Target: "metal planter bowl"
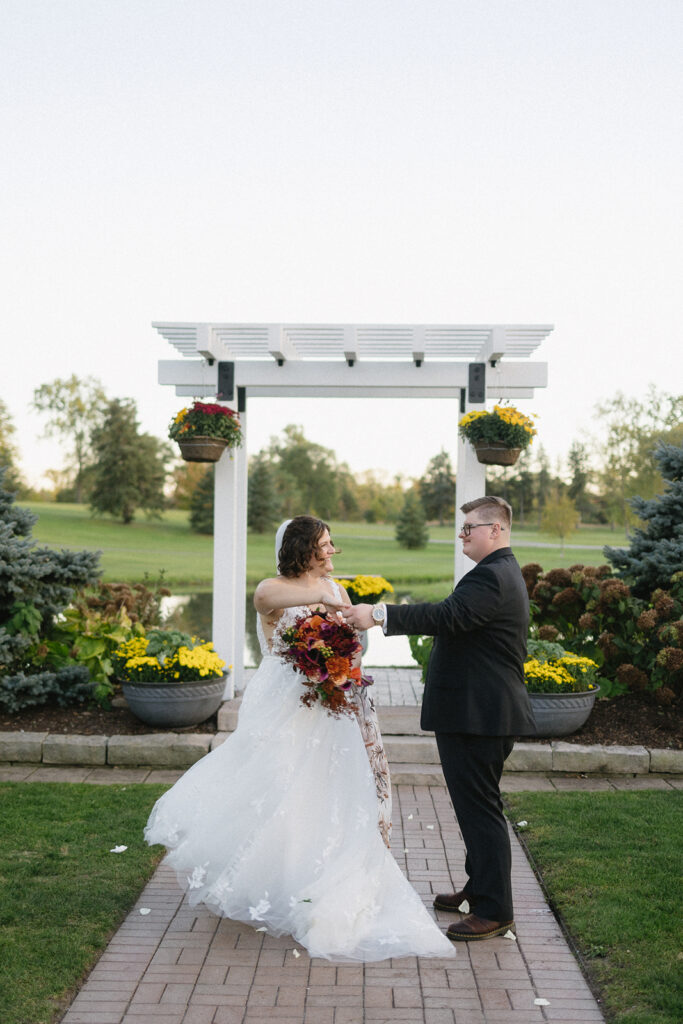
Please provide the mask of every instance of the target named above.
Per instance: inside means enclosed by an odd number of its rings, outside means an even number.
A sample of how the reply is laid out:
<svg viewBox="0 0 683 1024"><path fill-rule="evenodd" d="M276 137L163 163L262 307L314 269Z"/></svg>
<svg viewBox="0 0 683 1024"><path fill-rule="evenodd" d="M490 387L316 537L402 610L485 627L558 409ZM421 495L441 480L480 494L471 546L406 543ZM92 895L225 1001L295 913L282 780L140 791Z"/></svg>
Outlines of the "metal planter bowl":
<svg viewBox="0 0 683 1024"><path fill-rule="evenodd" d="M226 676L212 679L174 683L162 683L122 682L123 694L132 713L146 724L166 728L179 728L196 725L210 717L216 712L222 702L226 681Z"/></svg>
<svg viewBox="0 0 683 1024"><path fill-rule="evenodd" d="M528 693L538 736L545 737L557 737L571 734L583 726L587 720L601 689L597 686L594 690L576 693Z"/></svg>

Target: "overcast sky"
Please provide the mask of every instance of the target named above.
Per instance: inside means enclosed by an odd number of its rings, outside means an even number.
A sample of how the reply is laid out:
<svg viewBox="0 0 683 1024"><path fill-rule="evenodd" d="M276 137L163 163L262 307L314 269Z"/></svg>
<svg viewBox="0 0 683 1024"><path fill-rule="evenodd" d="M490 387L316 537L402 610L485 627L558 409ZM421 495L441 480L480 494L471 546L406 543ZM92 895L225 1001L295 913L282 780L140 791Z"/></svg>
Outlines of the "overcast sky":
<svg viewBox="0 0 683 1024"><path fill-rule="evenodd" d="M16 422L24 472L33 482L62 459L59 444L37 440L42 422L29 408L35 386L72 373L98 376L111 396L136 398L143 428L160 436L183 401L156 383L157 361L175 354L150 326L152 320L384 323L553 323L556 328L534 357L549 361L550 387L519 407L538 414L540 439L554 459L592 427L592 408L616 390L643 395L649 381L672 393L683 387L682 188L683 2L669 0L3 0L0 9L2 371L0 393ZM260 401L250 404L249 449L254 452L291 421L359 470L374 467L418 475L441 446L455 454L458 410L454 401Z"/></svg>

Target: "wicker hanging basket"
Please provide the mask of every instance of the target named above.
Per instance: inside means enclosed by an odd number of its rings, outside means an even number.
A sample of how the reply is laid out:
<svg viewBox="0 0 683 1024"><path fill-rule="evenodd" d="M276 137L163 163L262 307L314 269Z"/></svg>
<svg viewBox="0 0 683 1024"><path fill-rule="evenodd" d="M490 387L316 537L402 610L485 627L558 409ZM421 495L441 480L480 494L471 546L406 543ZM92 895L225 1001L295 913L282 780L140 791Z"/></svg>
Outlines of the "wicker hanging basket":
<svg viewBox="0 0 683 1024"><path fill-rule="evenodd" d="M479 462L485 464L491 465L510 466L516 463L521 453L522 448L511 448L499 441L489 441L485 442L475 442L473 445Z"/></svg>
<svg viewBox="0 0 683 1024"><path fill-rule="evenodd" d="M182 458L186 461L190 462L213 463L219 460L228 444L228 439L200 435L182 440L178 440Z"/></svg>

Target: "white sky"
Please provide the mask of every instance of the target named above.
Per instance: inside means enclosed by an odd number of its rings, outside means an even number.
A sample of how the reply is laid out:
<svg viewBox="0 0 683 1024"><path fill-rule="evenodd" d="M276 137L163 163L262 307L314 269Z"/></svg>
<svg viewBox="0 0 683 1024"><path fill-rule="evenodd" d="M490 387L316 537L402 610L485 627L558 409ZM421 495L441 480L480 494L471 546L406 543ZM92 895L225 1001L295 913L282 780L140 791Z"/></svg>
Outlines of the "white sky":
<svg viewBox="0 0 683 1024"><path fill-rule="evenodd" d="M184 401L156 383L156 363L175 354L150 326L151 320L400 323L555 323L555 330L535 355L550 364L550 387L519 407L539 414L540 439L555 460L591 426L593 405L616 390L643 394L649 381L672 393L683 387L682 311L683 4L676 0L4 0L0 8L0 253L2 370L0 392L16 422L24 472L33 482L62 459L59 444L37 440L43 422L28 409L35 386L72 373L99 376L111 396L136 398L143 428L164 437L168 421ZM250 403L249 450L256 451L290 421L359 470L373 467L416 475L442 446L455 455L458 407L451 401L318 402L261 400Z"/></svg>

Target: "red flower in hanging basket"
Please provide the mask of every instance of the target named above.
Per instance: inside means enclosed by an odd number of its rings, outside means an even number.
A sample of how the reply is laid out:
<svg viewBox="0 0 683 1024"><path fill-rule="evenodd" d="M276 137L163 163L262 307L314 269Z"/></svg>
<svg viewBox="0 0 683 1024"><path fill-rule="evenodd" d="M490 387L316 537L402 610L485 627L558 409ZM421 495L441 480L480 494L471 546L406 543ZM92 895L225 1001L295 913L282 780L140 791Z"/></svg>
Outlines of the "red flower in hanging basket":
<svg viewBox="0 0 683 1024"><path fill-rule="evenodd" d="M238 447L243 441L238 413L236 411L220 404L195 401L191 407L183 409L174 417L169 428L169 437L173 440L182 441L197 437L205 437L223 440L228 447Z"/></svg>

